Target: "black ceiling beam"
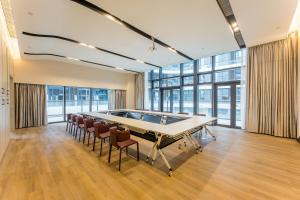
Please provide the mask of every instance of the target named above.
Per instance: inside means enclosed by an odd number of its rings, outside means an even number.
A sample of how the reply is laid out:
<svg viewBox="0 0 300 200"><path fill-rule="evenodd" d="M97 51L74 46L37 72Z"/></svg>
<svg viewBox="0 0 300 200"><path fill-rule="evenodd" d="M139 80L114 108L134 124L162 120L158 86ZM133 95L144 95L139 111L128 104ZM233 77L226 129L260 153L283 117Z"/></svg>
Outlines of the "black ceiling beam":
<svg viewBox="0 0 300 200"><path fill-rule="evenodd" d="M43 34L39 34L27 32L23 31L22 33L25 35L33 37L50 38L52 38L66 41L78 44L79 44L82 42L72 39L61 36L55 35ZM96 49L100 51L108 53L114 55L131 60L135 61L139 60L125 55L124 55L114 52L98 47L95 46L95 50ZM147 62L143 62L143 63L157 68L161 68L160 66Z"/></svg>
<svg viewBox="0 0 300 200"><path fill-rule="evenodd" d="M216 0L219 7L224 17L231 28L232 28L232 24L235 23L237 24L237 21L235 17L229 0ZM244 40L242 36L242 34L240 30L236 31L232 30L233 32L234 37L240 49L245 48L246 48L246 45Z"/></svg>
<svg viewBox="0 0 300 200"><path fill-rule="evenodd" d="M66 56L61 55L57 54L47 53L36 53L24 52L25 55L36 56L50 56L64 58L68 59L68 57ZM87 63L101 66L114 69L119 69L121 68L109 65L98 63L90 61L80 59L76 59L76 61L79 61ZM137 71L132 70L124 69L122 67L122 70L131 72L136 73L142 73Z"/></svg>
<svg viewBox="0 0 300 200"><path fill-rule="evenodd" d="M98 13L105 16L105 15L110 16L117 22L118 22L123 25L127 28L148 39L152 41L152 40L156 43L172 51L185 58L190 60L194 60L194 59L183 53L179 51L167 44L145 32L130 24L117 17L105 10L101 8L96 5L89 2L85 0L70 0L77 3Z"/></svg>

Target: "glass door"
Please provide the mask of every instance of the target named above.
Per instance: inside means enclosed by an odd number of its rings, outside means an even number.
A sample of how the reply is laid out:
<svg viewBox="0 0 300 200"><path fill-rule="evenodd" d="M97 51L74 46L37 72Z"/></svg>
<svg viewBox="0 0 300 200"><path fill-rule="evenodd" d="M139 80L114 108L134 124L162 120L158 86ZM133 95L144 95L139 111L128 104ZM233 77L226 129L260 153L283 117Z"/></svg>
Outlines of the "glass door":
<svg viewBox="0 0 300 200"><path fill-rule="evenodd" d="M240 85L236 83L231 83L229 84L217 84L215 87L215 115L218 119L217 120L217 124L220 125L227 126L233 128L240 127Z"/></svg>
<svg viewBox="0 0 300 200"><path fill-rule="evenodd" d="M162 92L162 111L165 112L171 112L175 113L180 112L180 88L173 88L171 89L163 89Z"/></svg>

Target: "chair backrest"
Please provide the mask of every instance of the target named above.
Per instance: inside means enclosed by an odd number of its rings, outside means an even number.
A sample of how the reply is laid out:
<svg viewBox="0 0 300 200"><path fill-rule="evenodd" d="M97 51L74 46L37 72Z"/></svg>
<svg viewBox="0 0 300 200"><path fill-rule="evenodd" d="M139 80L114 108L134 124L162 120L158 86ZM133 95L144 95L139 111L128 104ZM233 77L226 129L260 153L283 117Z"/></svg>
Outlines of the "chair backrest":
<svg viewBox="0 0 300 200"><path fill-rule="evenodd" d="M68 113L67 115L67 119L68 121L71 120L72 116L72 113Z"/></svg>
<svg viewBox="0 0 300 200"><path fill-rule="evenodd" d="M76 122L77 116L76 114L72 114L71 116L71 120L72 122Z"/></svg>
<svg viewBox="0 0 300 200"><path fill-rule="evenodd" d="M94 127L96 136L100 136L98 135L102 133L108 132L110 127L109 126L109 125L102 121L98 121L100 122L94 122Z"/></svg>
<svg viewBox="0 0 300 200"><path fill-rule="evenodd" d="M117 141L120 142L130 139L130 131L128 130L123 130L122 132L121 130L117 136Z"/></svg>
<svg viewBox="0 0 300 200"><path fill-rule="evenodd" d="M94 125L95 120L94 119L86 118L84 119L83 120L85 129L93 127Z"/></svg>
<svg viewBox="0 0 300 200"><path fill-rule="evenodd" d="M82 116L77 116L76 122L79 124L84 124L83 118L84 119Z"/></svg>
<svg viewBox="0 0 300 200"><path fill-rule="evenodd" d="M200 113L195 115L200 116L206 117L206 114L205 114Z"/></svg>
<svg viewBox="0 0 300 200"><path fill-rule="evenodd" d="M117 136L119 133L120 131L116 128L118 127L112 127L109 129L110 133L110 144L116 147L118 147L117 144Z"/></svg>

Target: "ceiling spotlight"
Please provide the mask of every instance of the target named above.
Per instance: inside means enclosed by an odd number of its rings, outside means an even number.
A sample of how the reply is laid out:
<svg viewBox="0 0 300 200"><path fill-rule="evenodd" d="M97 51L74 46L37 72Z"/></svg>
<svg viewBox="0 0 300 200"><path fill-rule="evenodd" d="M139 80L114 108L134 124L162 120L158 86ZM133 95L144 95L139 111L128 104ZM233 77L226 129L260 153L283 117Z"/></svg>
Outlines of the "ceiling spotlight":
<svg viewBox="0 0 300 200"><path fill-rule="evenodd" d="M94 49L97 47L90 45L89 45L87 47Z"/></svg>
<svg viewBox="0 0 300 200"><path fill-rule="evenodd" d="M234 28L237 27L237 23L235 22L234 22L230 25Z"/></svg>
<svg viewBox="0 0 300 200"><path fill-rule="evenodd" d="M144 61L137 59L135 60L140 63L144 63Z"/></svg>
<svg viewBox="0 0 300 200"><path fill-rule="evenodd" d="M155 42L154 37L151 37L152 42L152 46L150 48L149 46L149 50L152 54L153 53L157 51L157 48L155 46Z"/></svg>
<svg viewBox="0 0 300 200"><path fill-rule="evenodd" d="M67 59L78 61L80 60L72 57L67 57Z"/></svg>
<svg viewBox="0 0 300 200"><path fill-rule="evenodd" d="M178 53L177 52L174 48L168 47L168 49L174 53Z"/></svg>
<svg viewBox="0 0 300 200"><path fill-rule="evenodd" d="M85 43L78 43L83 46L87 47L89 46Z"/></svg>
<svg viewBox="0 0 300 200"><path fill-rule="evenodd" d="M119 70L125 70L123 68L117 67L115 68Z"/></svg>
<svg viewBox="0 0 300 200"><path fill-rule="evenodd" d="M240 28L236 27L234 28L233 29L234 33L235 32L239 31L239 29Z"/></svg>

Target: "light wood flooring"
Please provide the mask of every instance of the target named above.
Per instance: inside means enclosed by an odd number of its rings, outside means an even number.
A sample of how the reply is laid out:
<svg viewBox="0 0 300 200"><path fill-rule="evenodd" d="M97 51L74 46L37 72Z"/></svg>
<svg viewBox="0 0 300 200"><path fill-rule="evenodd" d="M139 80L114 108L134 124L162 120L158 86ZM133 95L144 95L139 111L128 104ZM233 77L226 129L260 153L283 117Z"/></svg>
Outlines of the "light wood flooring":
<svg viewBox="0 0 300 200"><path fill-rule="evenodd" d="M140 143L141 158L139 162L129 157L124 153L121 172L117 171L118 151L113 151L111 164L107 165L107 144L104 144L103 157L99 158L99 142L95 152L91 151L87 146L74 140L70 135L65 132L65 124L53 124L46 127L17 130L0 165L0 199L6 200L23 199L82 199L86 200L93 199L164 199L199 199L212 200L235 199L270 199L274 200L279 199L300 200L300 144L293 140L272 137L258 134L244 133L240 130L236 130L217 127L212 127L218 141L213 141L207 136L201 141L205 146L202 153L197 154L192 150L179 150L176 143L163 150L167 158L175 170L172 177L166 175L167 170L160 157L153 166L145 162L145 156L151 148L151 143L138 139ZM135 156L135 146L128 152Z"/></svg>

